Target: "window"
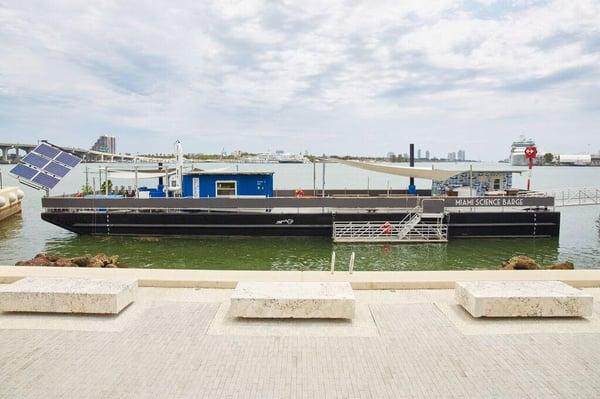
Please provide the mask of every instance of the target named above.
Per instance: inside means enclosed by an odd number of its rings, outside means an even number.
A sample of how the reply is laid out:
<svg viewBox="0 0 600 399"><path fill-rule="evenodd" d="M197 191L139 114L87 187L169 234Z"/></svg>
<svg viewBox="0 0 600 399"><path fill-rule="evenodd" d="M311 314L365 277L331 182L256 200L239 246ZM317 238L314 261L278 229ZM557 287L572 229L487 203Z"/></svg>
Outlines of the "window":
<svg viewBox="0 0 600 399"><path fill-rule="evenodd" d="M494 190L499 190L500 188L500 179L495 179L494 182Z"/></svg>
<svg viewBox="0 0 600 399"><path fill-rule="evenodd" d="M216 184L216 195L217 197L222 196L235 196L237 193L237 182L235 181L217 181Z"/></svg>

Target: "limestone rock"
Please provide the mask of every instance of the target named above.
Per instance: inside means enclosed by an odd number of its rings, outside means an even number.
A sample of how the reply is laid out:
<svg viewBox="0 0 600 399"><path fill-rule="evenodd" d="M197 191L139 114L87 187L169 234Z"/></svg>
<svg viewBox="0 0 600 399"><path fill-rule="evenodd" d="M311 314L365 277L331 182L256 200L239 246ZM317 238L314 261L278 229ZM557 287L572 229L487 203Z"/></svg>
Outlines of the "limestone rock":
<svg viewBox="0 0 600 399"><path fill-rule="evenodd" d="M91 257L89 256L83 256L79 257L76 257L71 259L72 262L76 265L80 267L87 267L89 263Z"/></svg>
<svg viewBox="0 0 600 399"><path fill-rule="evenodd" d="M102 267L104 266L104 262L100 259L95 256L91 258L90 257L89 263L88 261L87 267Z"/></svg>
<svg viewBox="0 0 600 399"><path fill-rule="evenodd" d="M77 266L70 260L71 259L59 257L54 263L55 266L62 267L70 267Z"/></svg>
<svg viewBox="0 0 600 399"><path fill-rule="evenodd" d="M33 258L29 260L20 261L15 264L18 266L45 266L68 267L108 267L110 268L123 267L127 266L119 264L119 255L110 256L100 253L94 256L88 255L79 257L75 257L71 259L54 255L38 254Z"/></svg>
<svg viewBox="0 0 600 399"><path fill-rule="evenodd" d="M103 253L100 253L92 257L103 263L103 265L105 265L109 263L112 263L110 257Z"/></svg>
<svg viewBox="0 0 600 399"><path fill-rule="evenodd" d="M514 256L508 260L503 262L502 265L502 270L535 270L540 269L539 265L532 258L521 255L517 255L519 256Z"/></svg>
<svg viewBox="0 0 600 399"><path fill-rule="evenodd" d="M573 263L569 261L565 261L565 262L555 264L548 267L548 269L559 269L570 270L574 269L574 265Z"/></svg>

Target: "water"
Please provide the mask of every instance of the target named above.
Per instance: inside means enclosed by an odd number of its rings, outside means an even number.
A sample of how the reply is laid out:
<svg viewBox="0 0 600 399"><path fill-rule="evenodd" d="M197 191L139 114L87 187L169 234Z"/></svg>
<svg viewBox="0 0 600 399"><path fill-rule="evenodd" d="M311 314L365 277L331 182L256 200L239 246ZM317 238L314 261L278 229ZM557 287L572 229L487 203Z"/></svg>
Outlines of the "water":
<svg viewBox="0 0 600 399"><path fill-rule="evenodd" d="M165 268L273 270L328 270L331 253L335 249L337 256L337 270L346 270L351 252L356 252L355 270L439 270L495 268L505 259L517 254L529 255L543 265L569 260L575 263L577 268L600 268L600 234L597 220L600 216L600 206L561 208L562 218L560 239L473 239L455 240L442 244L334 244L328 238L151 238L78 236L40 220L41 192L22 186L25 196L22 214L0 223L0 264L13 264L19 260L28 259L41 252L71 257L102 252L120 256L123 263L131 267ZM597 187L600 180L600 168L556 167L539 167L534 170L533 188L540 190L560 190L568 188ZM342 165L328 164L326 168L326 188L406 188L408 179L350 168ZM266 165L202 163L193 166L209 170L229 166L232 170L249 171L275 171L275 189L289 189L313 187L313 164L270 164ZM58 185L52 194L73 193L85 182L85 165L80 165ZM5 186L20 185L8 175L9 165L0 165ZM98 164L90 164L88 177L91 184L97 177ZM435 167L457 169L468 168L466 164L440 164ZM514 178L514 187L525 187L526 174ZM502 164L487 165L475 164L475 168L512 168ZM417 187L430 188L430 182L417 179ZM321 186L321 165L317 169L317 187ZM114 184L130 186L133 182L114 180ZM155 185L154 180L148 180L149 185Z"/></svg>

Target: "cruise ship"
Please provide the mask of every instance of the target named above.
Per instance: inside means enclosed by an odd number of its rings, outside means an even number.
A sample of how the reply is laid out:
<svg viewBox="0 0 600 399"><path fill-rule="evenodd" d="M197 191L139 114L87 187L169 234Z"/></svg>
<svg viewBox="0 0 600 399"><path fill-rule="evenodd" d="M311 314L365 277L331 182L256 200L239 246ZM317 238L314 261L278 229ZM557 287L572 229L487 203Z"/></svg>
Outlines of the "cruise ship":
<svg viewBox="0 0 600 399"><path fill-rule="evenodd" d="M513 142L511 146L510 162L512 166L527 166L527 160L525 156L525 149L530 146L535 146L534 140L530 138L526 140L525 136L521 135L518 140Z"/></svg>

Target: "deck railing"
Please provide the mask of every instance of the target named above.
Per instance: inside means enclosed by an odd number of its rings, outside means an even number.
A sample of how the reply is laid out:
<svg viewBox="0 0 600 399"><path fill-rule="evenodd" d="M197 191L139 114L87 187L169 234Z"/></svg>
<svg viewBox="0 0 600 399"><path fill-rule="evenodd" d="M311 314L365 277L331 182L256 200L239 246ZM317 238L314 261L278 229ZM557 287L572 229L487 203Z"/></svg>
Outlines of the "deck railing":
<svg viewBox="0 0 600 399"><path fill-rule="evenodd" d="M423 220L419 212L410 212L402 221L337 221L333 223L333 230L332 237L335 242L447 242L448 228L447 224L443 223L443 217L425 220Z"/></svg>

